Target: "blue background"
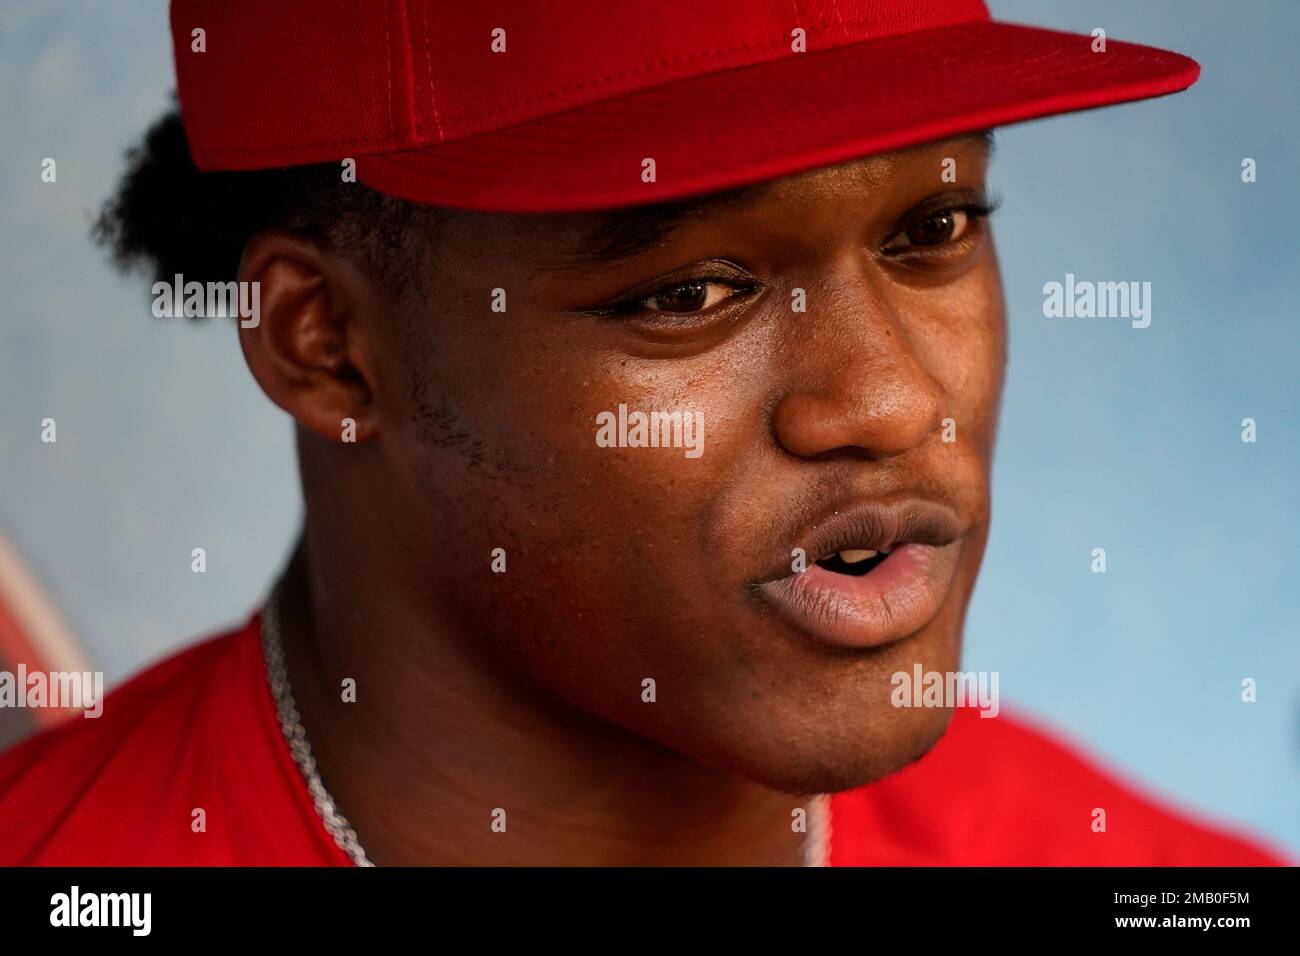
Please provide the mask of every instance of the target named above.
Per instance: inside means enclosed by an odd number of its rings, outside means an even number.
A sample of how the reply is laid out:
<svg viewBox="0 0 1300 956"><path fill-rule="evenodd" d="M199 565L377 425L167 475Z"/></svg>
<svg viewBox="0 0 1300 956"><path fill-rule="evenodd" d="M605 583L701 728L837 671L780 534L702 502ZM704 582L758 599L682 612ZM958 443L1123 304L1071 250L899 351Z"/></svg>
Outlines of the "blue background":
<svg viewBox="0 0 1300 956"><path fill-rule="evenodd" d="M996 221L1011 323L1009 371L995 472L993 535L968 622L966 667L1000 671L1004 706L1039 718L1148 789L1213 819L1237 821L1300 859L1300 587L1300 480L1300 335L1296 310L1300 88L1294 39L1300 34L1300 4L1290 2L993 0L993 12L1004 19L1167 46L1199 59L1204 76L1191 91L1170 98L1035 122L999 131L993 183L1005 199ZM91 3L7 2L0 14L0 281L4 289L0 375L0 521L34 565L112 682L204 633L244 620L283 560L301 509L288 422L252 385L227 323L194 324L152 319L146 282L118 277L86 238L90 220L122 169L122 152L164 108L173 82L164 3ZM1044 319L1042 285L1069 272L1081 279L1152 282L1152 325L1140 331L1117 319ZM198 544L208 551L208 574L191 574L188 554ZM58 419L58 445L39 443L39 421ZM1258 162L1258 183L1242 184L1239 164L1248 155ZM58 159L58 184L39 182L40 160ZM1258 682L1258 703L1241 703L1240 682L1248 676ZM1239 440L1244 417L1258 421L1258 443ZM1107 574L1089 570L1094 547L1107 549Z"/></svg>

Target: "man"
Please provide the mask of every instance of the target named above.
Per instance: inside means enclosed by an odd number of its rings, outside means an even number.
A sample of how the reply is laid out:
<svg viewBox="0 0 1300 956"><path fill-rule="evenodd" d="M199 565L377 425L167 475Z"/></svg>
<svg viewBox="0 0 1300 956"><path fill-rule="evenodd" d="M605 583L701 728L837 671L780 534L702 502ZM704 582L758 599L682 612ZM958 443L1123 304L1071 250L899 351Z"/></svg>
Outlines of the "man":
<svg viewBox="0 0 1300 956"><path fill-rule="evenodd" d="M979 0L687 4L507 3L484 10L422 2L293 5L183 0L172 7L181 110L152 129L99 228L123 264L145 263L166 287L238 279L239 340L254 380L296 423L306 510L303 538L265 607L243 627L165 661L107 699L103 716L31 740L0 761L0 862L218 864L884 864L1270 863L1271 854L1157 806L1006 714L898 692L898 675L959 673L962 623L989 529L988 479L1005 354L1005 319L985 186L991 125L1178 91L1197 77L1192 60L1141 46L992 23Z"/></svg>

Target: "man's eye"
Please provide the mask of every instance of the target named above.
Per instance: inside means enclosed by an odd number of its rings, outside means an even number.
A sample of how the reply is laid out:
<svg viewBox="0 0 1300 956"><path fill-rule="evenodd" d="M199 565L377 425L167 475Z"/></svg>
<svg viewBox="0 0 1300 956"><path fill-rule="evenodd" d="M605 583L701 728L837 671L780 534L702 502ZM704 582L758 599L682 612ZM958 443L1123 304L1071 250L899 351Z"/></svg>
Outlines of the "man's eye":
<svg viewBox="0 0 1300 956"><path fill-rule="evenodd" d="M715 281L697 280L674 284L658 291L640 300L637 304L651 311L679 314L703 311L724 301L739 291L732 285Z"/></svg>
<svg viewBox="0 0 1300 956"><path fill-rule="evenodd" d="M717 273L683 277L666 276L645 283L641 288L652 290L647 293L629 292L619 300L582 311L592 315L633 320L651 326L681 329L710 322L720 314L742 305L762 289L762 282L733 264L719 261Z"/></svg>
<svg viewBox="0 0 1300 956"><path fill-rule="evenodd" d="M937 246L957 241L968 231L971 217L966 209L949 209L929 216L912 224L905 230L900 238L907 239L904 248L915 247Z"/></svg>
<svg viewBox="0 0 1300 956"><path fill-rule="evenodd" d="M886 254L903 255L910 253L922 254L931 249L935 255L950 251L943 248L971 238L978 224L993 213L999 204L997 198L991 198L981 195L971 201L962 202L921 215L902 228L888 241L883 250Z"/></svg>

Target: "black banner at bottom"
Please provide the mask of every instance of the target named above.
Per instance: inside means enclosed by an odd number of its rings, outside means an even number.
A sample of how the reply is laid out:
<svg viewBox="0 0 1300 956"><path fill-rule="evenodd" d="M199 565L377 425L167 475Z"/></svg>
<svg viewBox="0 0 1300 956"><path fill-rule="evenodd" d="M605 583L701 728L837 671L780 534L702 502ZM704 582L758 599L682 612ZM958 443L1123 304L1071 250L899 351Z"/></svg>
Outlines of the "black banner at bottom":
<svg viewBox="0 0 1300 956"><path fill-rule="evenodd" d="M1035 937L1044 930L1067 934L1181 940L1195 935L1226 943L1255 932L1275 933L1293 926L1300 879L1297 870L1224 868L894 869L363 869L0 869L0 929L7 944L25 940L131 943L148 939L209 944L255 940L340 945L404 932L436 943L430 932L455 934L452 939L489 945L512 941L611 944L608 930L623 930L645 941L679 941L713 931L732 944L782 933L851 934L866 941L896 935L922 942L934 938L994 941Z"/></svg>

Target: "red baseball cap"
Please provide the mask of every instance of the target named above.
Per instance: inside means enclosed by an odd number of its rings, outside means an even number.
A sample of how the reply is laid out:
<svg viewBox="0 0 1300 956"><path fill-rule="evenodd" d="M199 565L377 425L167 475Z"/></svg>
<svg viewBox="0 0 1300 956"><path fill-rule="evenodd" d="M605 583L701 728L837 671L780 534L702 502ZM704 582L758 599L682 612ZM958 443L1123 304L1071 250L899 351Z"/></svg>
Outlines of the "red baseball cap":
<svg viewBox="0 0 1300 956"><path fill-rule="evenodd" d="M573 211L633 205L699 194L1030 118L1167 94L1189 87L1199 75L1198 63L1182 55L1142 45L992 21L983 0L477 0L172 0L171 19L182 114L194 162L202 170L247 170L354 159L358 179L381 192L422 203L500 211Z"/></svg>

